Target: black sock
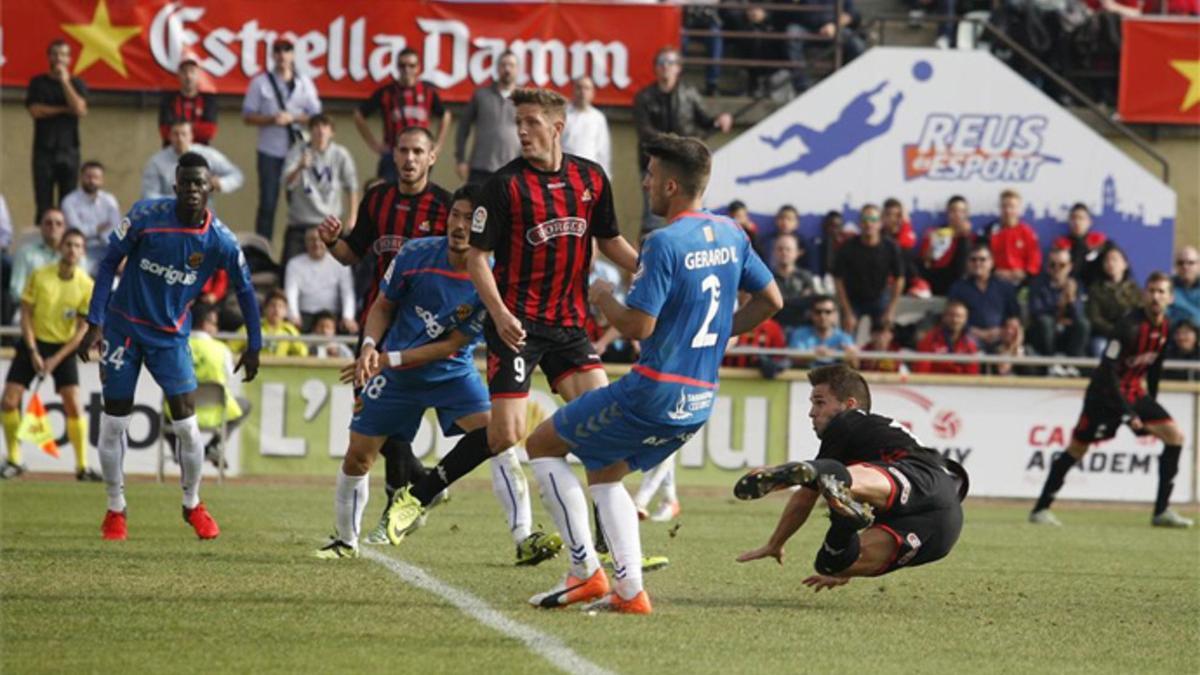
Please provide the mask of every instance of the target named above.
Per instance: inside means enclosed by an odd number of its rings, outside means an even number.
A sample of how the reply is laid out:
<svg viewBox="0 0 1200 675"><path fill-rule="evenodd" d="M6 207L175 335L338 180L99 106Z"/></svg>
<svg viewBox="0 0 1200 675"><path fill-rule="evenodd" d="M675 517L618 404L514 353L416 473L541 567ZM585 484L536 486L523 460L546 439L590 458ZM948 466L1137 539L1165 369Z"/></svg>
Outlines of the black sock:
<svg viewBox="0 0 1200 675"><path fill-rule="evenodd" d="M609 552L599 510L597 505L593 502L593 513L595 528L594 544L595 550L599 553L605 553Z"/></svg>
<svg viewBox="0 0 1200 675"><path fill-rule="evenodd" d="M1054 500L1057 493L1062 487L1067 473L1076 463L1076 458L1064 450L1053 460L1043 490L1034 507L1033 512L1048 509Z"/></svg>
<svg viewBox="0 0 1200 675"><path fill-rule="evenodd" d="M1182 449L1182 445L1165 445L1159 460L1159 480L1154 509L1154 515L1159 515L1167 509L1173 488L1173 480L1177 473Z"/></svg>
<svg viewBox="0 0 1200 675"><path fill-rule="evenodd" d="M388 437L381 448L380 453L384 460L385 470L385 490L387 498L384 504L384 513L389 508L395 492L411 483L410 472L410 466L405 455L412 455L410 444Z"/></svg>
<svg viewBox="0 0 1200 675"><path fill-rule="evenodd" d="M437 465L433 470L429 471L415 483L410 493L425 506L429 505L435 497L450 485L476 468L491 456L488 444L486 428L481 428L465 434L455 446Z"/></svg>
<svg viewBox="0 0 1200 675"><path fill-rule="evenodd" d="M835 575L850 567L858 558L860 550L860 541L857 532L852 529L847 529L835 522L830 528L814 562L814 567L818 573L828 575Z"/></svg>
<svg viewBox="0 0 1200 675"><path fill-rule="evenodd" d="M852 477L845 465L836 460L830 459L815 459L808 462L816 469L818 475L832 475L848 487L852 485Z"/></svg>

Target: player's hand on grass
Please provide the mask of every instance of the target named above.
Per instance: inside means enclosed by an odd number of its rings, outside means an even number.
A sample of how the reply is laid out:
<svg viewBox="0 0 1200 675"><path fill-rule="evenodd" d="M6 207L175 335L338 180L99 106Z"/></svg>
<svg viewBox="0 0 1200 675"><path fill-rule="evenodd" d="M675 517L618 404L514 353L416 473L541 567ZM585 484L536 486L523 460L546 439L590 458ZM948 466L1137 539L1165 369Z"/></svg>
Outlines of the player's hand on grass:
<svg viewBox="0 0 1200 675"><path fill-rule="evenodd" d="M374 345L366 344L361 348L360 355L354 366L354 378L353 383L359 387L364 387L370 379L380 372L379 354Z"/></svg>
<svg viewBox="0 0 1200 675"><path fill-rule="evenodd" d="M506 311L502 315L493 318L498 334L502 341L514 352L521 352L525 343L526 333L520 321L513 315Z"/></svg>
<svg viewBox="0 0 1200 675"><path fill-rule="evenodd" d="M100 326L94 324L90 324L85 334L76 350L76 355L85 363L90 361L92 352L96 348L100 341L101 337L101 330Z"/></svg>
<svg viewBox="0 0 1200 675"><path fill-rule="evenodd" d="M761 547L744 553L737 557L737 561L743 563L766 558L774 558L779 565L783 565L784 549L780 546L775 546L769 543Z"/></svg>
<svg viewBox="0 0 1200 675"><path fill-rule="evenodd" d="M249 382L255 379L260 365L260 356L258 351L252 351L248 350L241 355L235 368L235 372L240 369L244 369L244 373L243 382Z"/></svg>
<svg viewBox="0 0 1200 675"><path fill-rule="evenodd" d="M331 246L335 245L342 232L342 224L339 218L333 215L327 215L318 227L319 236L327 246Z"/></svg>
<svg viewBox="0 0 1200 675"><path fill-rule="evenodd" d="M804 579L802 583L811 588L816 592L826 589L830 589L847 584L849 582L849 578L836 577L818 574L814 574Z"/></svg>

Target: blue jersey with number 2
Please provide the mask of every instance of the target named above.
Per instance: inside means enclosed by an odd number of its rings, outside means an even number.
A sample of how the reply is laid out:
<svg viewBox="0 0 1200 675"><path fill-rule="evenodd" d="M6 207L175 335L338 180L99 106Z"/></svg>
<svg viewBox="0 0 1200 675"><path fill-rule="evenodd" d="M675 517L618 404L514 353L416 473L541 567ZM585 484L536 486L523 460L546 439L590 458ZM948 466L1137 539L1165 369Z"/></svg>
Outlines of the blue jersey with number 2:
<svg viewBox="0 0 1200 675"><path fill-rule="evenodd" d="M757 293L773 281L772 274L753 249L743 231L729 218L701 212L687 212L646 239L641 250L639 266L626 300L627 306L657 318L652 336L642 341L641 356L631 373L612 385L626 410L647 421L674 426L687 426L704 422L710 414L718 383L718 371L730 334L739 290Z"/></svg>

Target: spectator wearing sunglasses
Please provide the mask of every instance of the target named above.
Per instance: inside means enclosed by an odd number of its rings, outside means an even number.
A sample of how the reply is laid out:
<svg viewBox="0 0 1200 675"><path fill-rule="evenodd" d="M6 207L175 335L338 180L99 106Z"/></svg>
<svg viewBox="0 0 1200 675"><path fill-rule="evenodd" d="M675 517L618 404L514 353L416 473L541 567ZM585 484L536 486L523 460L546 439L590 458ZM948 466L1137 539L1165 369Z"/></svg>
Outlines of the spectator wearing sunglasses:
<svg viewBox="0 0 1200 675"><path fill-rule="evenodd" d="M844 357L845 362L853 367L857 367L857 352L853 338L838 327L838 311L833 298L829 296L819 296L812 302L810 315L812 324L808 326L802 326L792 331L789 336L789 348L813 352L819 357L809 363L807 367L818 367L842 362Z"/></svg>
<svg viewBox="0 0 1200 675"><path fill-rule="evenodd" d="M1028 329L1028 341L1036 352L1043 355L1058 354L1075 357L1084 356L1088 337L1089 325L1085 316L1079 283L1073 274L1072 254L1069 249L1057 249L1050 252L1046 259L1044 272L1033 280L1030 287L1028 303L1030 318Z"/></svg>
<svg viewBox="0 0 1200 675"><path fill-rule="evenodd" d="M968 309L968 334L989 352L1001 343L1003 335L1002 326L1006 319L1020 315L1015 286L993 274L994 265L991 250L988 245L981 242L973 247L968 256L968 269L967 276L954 283L949 290L948 298L961 301Z"/></svg>

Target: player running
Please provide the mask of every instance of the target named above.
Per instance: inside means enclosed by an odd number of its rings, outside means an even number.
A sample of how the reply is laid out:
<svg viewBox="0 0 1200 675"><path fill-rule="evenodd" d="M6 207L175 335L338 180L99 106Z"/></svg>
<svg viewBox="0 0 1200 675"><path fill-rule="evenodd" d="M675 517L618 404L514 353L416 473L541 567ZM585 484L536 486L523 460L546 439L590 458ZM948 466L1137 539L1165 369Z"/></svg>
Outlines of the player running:
<svg viewBox="0 0 1200 675"><path fill-rule="evenodd" d="M1153 435L1165 444L1158 463L1159 481L1151 524L1160 527L1187 528L1193 526L1193 521L1168 508L1184 440L1183 434L1170 415L1156 400L1165 348L1170 333L1166 310L1173 300L1171 279L1161 272L1152 272L1146 280L1143 307L1128 314L1117 326L1115 334L1107 343L1100 364L1091 377L1084 399L1083 409L1067 449L1054 458L1042 492L1029 516L1031 524L1062 525L1049 509L1069 470L1084 456L1091 444L1113 438L1121 425L1126 423L1138 436Z"/></svg>
<svg viewBox="0 0 1200 675"><path fill-rule="evenodd" d="M776 528L766 545L738 556L739 563L770 557L782 565L786 541L805 523L820 494L829 503L831 523L815 561L816 573L802 582L816 591L843 585L855 576L876 576L933 562L947 556L960 535L963 522L961 502L968 490L968 476L961 466L924 446L907 428L890 418L870 412L871 400L868 384L859 372L839 363L812 370L807 375L812 388L809 418L821 443L817 459L758 469L745 475L735 484L734 493L738 499L756 499L777 490L802 485L790 498Z"/></svg>
<svg viewBox="0 0 1200 675"><path fill-rule="evenodd" d="M195 415L196 380L188 342L190 327L189 308L217 267L225 269L233 281L248 334L248 346L236 367L245 369L245 381L253 380L257 373L262 340L257 302L247 266L235 236L206 208L213 181L206 159L195 153L181 155L176 170L176 198L137 201L110 237L107 254L100 265L88 314L88 328L77 353L85 362L103 334L100 356L103 401L98 448L109 504L101 529L104 540L127 539L126 502L123 490L123 464L137 381L143 362L162 389L173 419L172 429L177 439L183 502L183 517L201 539L217 538L220 529L198 496L205 453ZM115 294L111 292L114 275L124 259L125 270Z"/></svg>
<svg viewBox="0 0 1200 675"><path fill-rule="evenodd" d="M625 474L658 466L700 430L708 418L715 399L719 366L730 336L750 330L782 308L782 298L770 272L754 252L746 235L730 219L697 211L712 167L709 149L698 140L666 134L649 141L644 149L650 157L646 182L652 212L670 223L644 240L638 267L624 305L613 297L611 284L596 282L590 296L611 323L627 338L642 340L641 357L630 373L609 386L595 389L568 403L535 430L526 443L546 507L568 542L571 556L566 579L549 591L532 596L528 602L538 607L553 608L592 600L587 609L646 614L653 610L642 585L642 558L637 508L621 481ZM613 563L615 590L598 560L588 525L587 495L565 459L572 452L586 467L590 493L600 512ZM751 293L751 300L735 311L739 290Z"/></svg>
<svg viewBox="0 0 1200 675"><path fill-rule="evenodd" d="M534 369L540 365L554 390L568 401L607 384L607 376L584 328L587 312L587 280L594 237L600 250L617 265L633 272L637 254L618 232L610 183L600 165L562 152L561 138L565 120L565 99L555 92L539 89L520 89L513 92L522 156L499 170L483 187L480 203L473 214L467 269L489 316L484 331L488 349L488 384L493 407L487 431L474 442L499 454L520 442L525 437L527 399ZM408 492L399 491L392 503L388 534L393 538L416 524L427 505ZM530 518L527 504L515 538L528 533ZM469 445L462 450L475 458L486 456L486 451ZM424 480L435 486L449 484L432 472ZM488 260L494 251L494 269Z"/></svg>
<svg viewBox="0 0 1200 675"><path fill-rule="evenodd" d="M486 312L467 274L468 227L476 204L475 191L471 186L460 188L452 198L447 237L430 237L409 242L397 253L383 278L380 293L368 312L361 352L353 370L355 385L362 388L352 417L350 446L338 475L335 499L336 538L316 553L317 557L331 559L358 556L359 524L368 498L369 470L387 437L411 444L428 407L436 408L443 432L448 435L467 434L430 474L440 477L438 481L422 480L404 493L428 506L448 484L468 473L490 456L485 438L491 405L473 359L473 348L482 332ZM560 537L539 532L531 533L524 550L518 546L518 564L534 564L557 554L563 545ZM397 545L409 530L389 532ZM375 347L382 340L383 350Z"/></svg>

